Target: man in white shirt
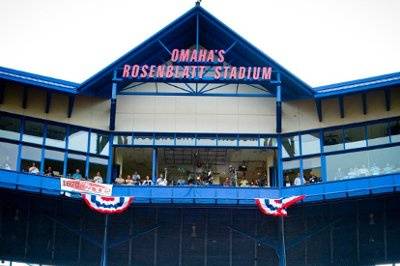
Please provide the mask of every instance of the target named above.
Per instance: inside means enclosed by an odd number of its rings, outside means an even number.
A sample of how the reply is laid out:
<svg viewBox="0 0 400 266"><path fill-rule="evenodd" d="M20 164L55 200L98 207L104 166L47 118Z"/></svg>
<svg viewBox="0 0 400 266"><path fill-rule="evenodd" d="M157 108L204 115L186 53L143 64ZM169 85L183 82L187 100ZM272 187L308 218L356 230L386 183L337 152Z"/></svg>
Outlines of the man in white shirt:
<svg viewBox="0 0 400 266"><path fill-rule="evenodd" d="M96 176L93 177L93 181L94 183L98 183L102 184L103 183L103 179L99 171L98 173L97 171Z"/></svg>
<svg viewBox="0 0 400 266"><path fill-rule="evenodd" d="M28 171L30 172L28 173L35 174L39 174L39 170L36 166L35 162L33 162L31 167L30 167Z"/></svg>
<svg viewBox="0 0 400 266"><path fill-rule="evenodd" d="M166 177L165 179L161 173L159 177L157 180L157 185L160 186L167 186L168 182L167 183Z"/></svg>

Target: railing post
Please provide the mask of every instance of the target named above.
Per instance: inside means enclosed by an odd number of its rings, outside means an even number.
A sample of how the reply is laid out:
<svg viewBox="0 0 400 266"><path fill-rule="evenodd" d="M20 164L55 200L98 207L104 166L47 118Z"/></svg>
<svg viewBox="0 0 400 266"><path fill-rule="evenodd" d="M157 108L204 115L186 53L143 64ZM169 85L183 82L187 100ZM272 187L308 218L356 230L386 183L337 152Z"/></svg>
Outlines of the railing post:
<svg viewBox="0 0 400 266"><path fill-rule="evenodd" d="M156 184L157 178L157 168L158 152L157 148L153 148L152 151L152 178L153 184Z"/></svg>

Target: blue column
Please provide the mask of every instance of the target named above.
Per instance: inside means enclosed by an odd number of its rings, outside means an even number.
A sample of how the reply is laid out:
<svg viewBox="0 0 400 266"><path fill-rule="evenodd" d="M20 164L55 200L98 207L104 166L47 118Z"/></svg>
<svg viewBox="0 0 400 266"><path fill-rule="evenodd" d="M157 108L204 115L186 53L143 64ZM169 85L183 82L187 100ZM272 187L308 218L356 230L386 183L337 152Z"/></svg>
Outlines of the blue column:
<svg viewBox="0 0 400 266"><path fill-rule="evenodd" d="M105 216L104 232L103 241L101 258L101 262L100 266L107 266L108 264L108 232L109 216L107 213Z"/></svg>
<svg viewBox="0 0 400 266"><path fill-rule="evenodd" d="M152 180L154 184L156 184L157 176L157 167L158 161L157 163L158 157L158 152L157 148L153 148L152 153Z"/></svg>
<svg viewBox="0 0 400 266"><path fill-rule="evenodd" d="M285 237L284 218L283 217L279 217L280 221L281 239L281 245L279 249L279 266L286 266L286 252L285 241Z"/></svg>
<svg viewBox="0 0 400 266"><path fill-rule="evenodd" d="M277 138L277 171L278 183L278 187L280 188L284 187L284 182L283 172L282 153L282 139L280 135L278 135Z"/></svg>
<svg viewBox="0 0 400 266"><path fill-rule="evenodd" d="M117 101L116 97L117 95L117 85L116 81L113 81L112 85L111 100L110 114L109 129L111 130L115 130L116 111L116 107ZM116 78L116 71L114 71L114 78Z"/></svg>
<svg viewBox="0 0 400 266"><path fill-rule="evenodd" d="M111 133L109 135L109 155L107 168L106 183L108 184L112 183L113 165L113 141L114 135L115 134Z"/></svg>
<svg viewBox="0 0 400 266"><path fill-rule="evenodd" d="M276 87L276 133L281 133L282 131L282 102L281 89L281 85L280 74L278 71L277 76L277 81L278 83Z"/></svg>

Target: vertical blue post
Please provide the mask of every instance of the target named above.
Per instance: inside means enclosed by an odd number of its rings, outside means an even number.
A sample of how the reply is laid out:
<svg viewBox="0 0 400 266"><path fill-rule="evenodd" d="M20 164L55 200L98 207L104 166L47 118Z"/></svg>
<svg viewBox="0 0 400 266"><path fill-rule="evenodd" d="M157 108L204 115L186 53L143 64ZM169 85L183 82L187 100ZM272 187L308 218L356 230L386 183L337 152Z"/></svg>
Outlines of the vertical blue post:
<svg viewBox="0 0 400 266"><path fill-rule="evenodd" d="M109 135L109 153L107 169L106 182L108 184L112 183L113 165L113 141L114 135L115 134L111 133Z"/></svg>
<svg viewBox="0 0 400 266"><path fill-rule="evenodd" d="M43 138L41 151L40 168L40 174L42 174L43 175L45 171L45 144L47 136L47 122L44 126Z"/></svg>
<svg viewBox="0 0 400 266"><path fill-rule="evenodd" d="M276 88L276 133L281 133L282 131L282 102L281 89L281 85L280 74L278 71L277 76L277 83L278 81Z"/></svg>
<svg viewBox="0 0 400 266"><path fill-rule="evenodd" d="M156 184L157 178L157 167L158 161L157 163L158 157L158 152L157 148L153 148L152 151L152 178L153 184Z"/></svg>
<svg viewBox="0 0 400 266"><path fill-rule="evenodd" d="M280 217L280 221L281 239L281 245L279 249L280 250L279 255L279 266L286 266L286 255L285 238L284 217Z"/></svg>
<svg viewBox="0 0 400 266"><path fill-rule="evenodd" d="M112 86L111 99L110 115L109 128L111 130L115 130L116 111L116 107L117 101L116 97L117 95L117 84L116 82L117 74L116 70L114 70L114 74Z"/></svg>
<svg viewBox="0 0 400 266"><path fill-rule="evenodd" d="M283 172L282 153L282 139L280 135L278 135L277 138L277 171L278 183L278 187L280 188L284 187L284 183L285 181L283 176Z"/></svg>
<svg viewBox="0 0 400 266"><path fill-rule="evenodd" d="M107 266L108 264L108 234L109 220L109 216L107 213L105 216L104 232L103 241L101 258L101 262L100 266Z"/></svg>
<svg viewBox="0 0 400 266"><path fill-rule="evenodd" d="M70 128L71 127L67 126L66 131L66 140L64 156L63 173L63 177L67 177L67 168L68 152L69 142Z"/></svg>
<svg viewBox="0 0 400 266"><path fill-rule="evenodd" d="M21 126L20 131L19 141L18 148L17 161L16 165L16 169L17 171L21 171L24 169L21 169L21 165L22 147L22 143L21 143L23 138L23 134L25 125L24 126L25 121L24 119L20 119Z"/></svg>
<svg viewBox="0 0 400 266"><path fill-rule="evenodd" d="M92 131L90 130L89 129L88 140L88 144L86 154L85 170L85 174L84 172L86 178L90 179L91 177L89 176L90 170L90 160L89 162L90 154L89 156L90 152L91 140Z"/></svg>

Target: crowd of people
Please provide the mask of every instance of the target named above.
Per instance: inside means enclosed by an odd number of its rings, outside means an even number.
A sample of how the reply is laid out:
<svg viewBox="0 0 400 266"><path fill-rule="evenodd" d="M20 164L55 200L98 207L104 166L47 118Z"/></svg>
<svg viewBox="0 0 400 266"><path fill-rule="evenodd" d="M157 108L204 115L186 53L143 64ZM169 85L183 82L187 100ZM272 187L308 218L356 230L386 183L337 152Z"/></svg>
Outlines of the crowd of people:
<svg viewBox="0 0 400 266"><path fill-rule="evenodd" d="M77 168L74 173L69 175L68 177L72 179L87 181L90 181L96 183L103 183L103 178L100 172L99 171L91 178L83 177L81 173L79 168ZM57 177L63 177L61 176L60 176L58 171L54 171L51 166L48 166L44 172L45 177L46 176ZM41 173L35 162L32 162L31 166L27 169L30 174L37 174Z"/></svg>
<svg viewBox="0 0 400 266"><path fill-rule="evenodd" d="M338 168L335 175L333 179L336 180L341 180L354 178L359 177L375 176L380 175L395 173L400 171L400 165L398 166L388 163L386 163L386 165L382 167L379 166L375 163L373 163L367 166L364 164L360 166L357 166L351 167L347 169Z"/></svg>

